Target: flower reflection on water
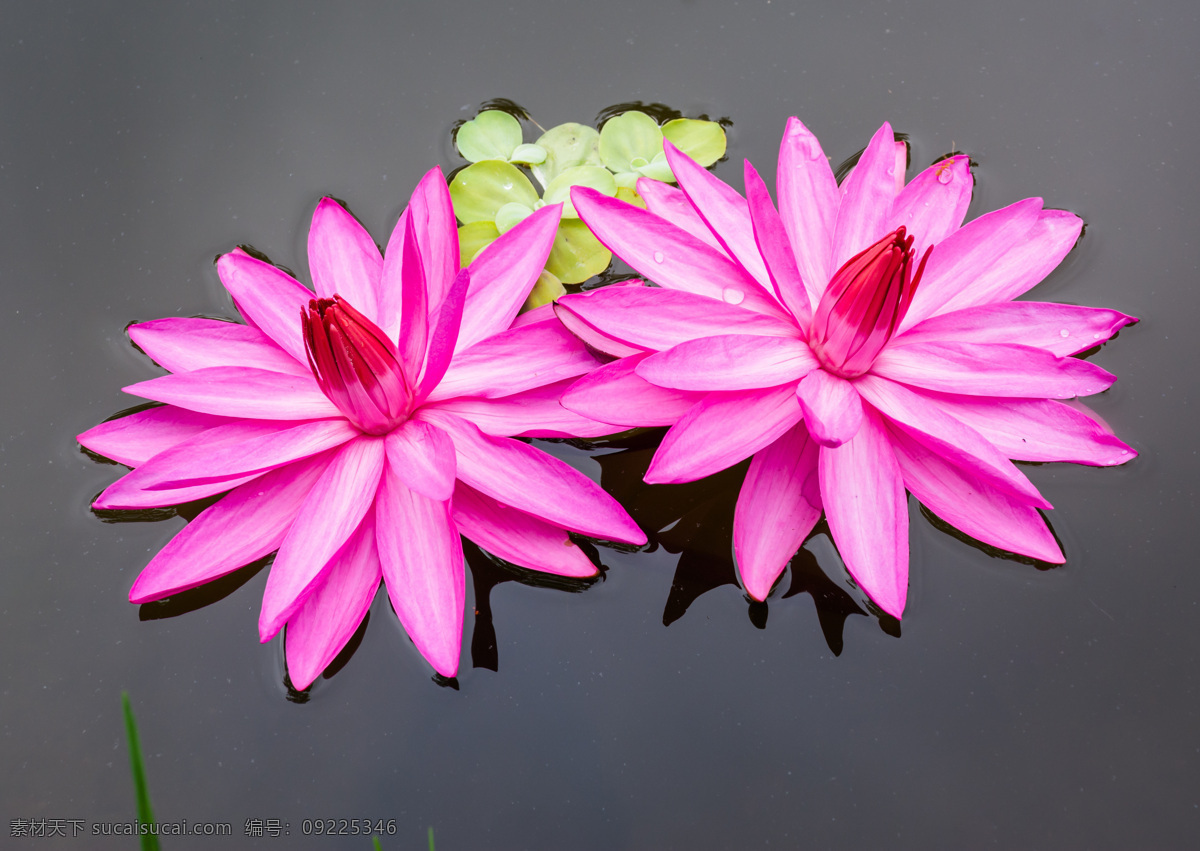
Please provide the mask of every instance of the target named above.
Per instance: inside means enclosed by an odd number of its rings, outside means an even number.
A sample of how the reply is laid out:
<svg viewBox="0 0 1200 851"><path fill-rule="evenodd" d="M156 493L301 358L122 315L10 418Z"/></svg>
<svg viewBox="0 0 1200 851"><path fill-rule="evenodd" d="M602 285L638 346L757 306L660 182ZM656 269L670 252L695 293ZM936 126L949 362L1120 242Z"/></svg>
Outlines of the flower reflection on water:
<svg viewBox="0 0 1200 851"><path fill-rule="evenodd" d="M135 468L99 495L95 509L117 510L176 505L229 491L186 526L145 568L130 591L133 603L157 600L212 581L276 550L259 618L260 639L267 642L285 627L288 673L294 688L306 689L354 635L382 581L411 640L439 674L451 678L458 671L465 593L464 560L460 532L501 559L565 577L591 577L597 570L567 532L637 544L646 538L621 507L585 475L515 437L597 437L613 428L564 410L557 402L563 386L598 363L547 309L516 316L551 247L559 210L550 206L527 218L460 272L455 222L444 178L436 168L421 181L382 255L362 226L331 198L318 204L308 238L315 294L285 272L239 249L219 258L218 273L248 325L201 319L165 319L130 327L133 342L172 374L124 388L130 393L165 404L101 424L78 437L85 448Z"/></svg>

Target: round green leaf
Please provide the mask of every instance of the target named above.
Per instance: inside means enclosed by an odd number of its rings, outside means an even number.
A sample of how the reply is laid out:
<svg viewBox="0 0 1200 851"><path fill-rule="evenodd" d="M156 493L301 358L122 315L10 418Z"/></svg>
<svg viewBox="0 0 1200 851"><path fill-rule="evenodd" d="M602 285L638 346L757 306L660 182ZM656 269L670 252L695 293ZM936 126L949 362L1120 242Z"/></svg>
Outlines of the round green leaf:
<svg viewBox="0 0 1200 851"><path fill-rule="evenodd" d="M664 182L671 183L675 183L675 178L667 162L665 152L660 152L648 163L637 166L637 172L643 176Z"/></svg>
<svg viewBox="0 0 1200 851"><path fill-rule="evenodd" d="M616 195L617 186L612 174L607 169L597 166L576 166L563 172L547 186L544 195L544 203L549 204L564 203L563 216L570 218L579 218L570 200L570 191L573 186L587 186L609 196Z"/></svg>
<svg viewBox="0 0 1200 851"><path fill-rule="evenodd" d="M489 221L480 221L458 227L458 238L460 253L460 267L464 268L469 265L480 252L500 236L499 231L494 223Z"/></svg>
<svg viewBox="0 0 1200 851"><path fill-rule="evenodd" d="M522 307L520 312L525 312L552 302L566 293L565 288L560 280L548 271L543 269Z"/></svg>
<svg viewBox="0 0 1200 851"><path fill-rule="evenodd" d="M612 255L597 239L580 219L564 219L560 223L545 269L566 284L580 283L605 270L611 261Z"/></svg>
<svg viewBox="0 0 1200 851"><path fill-rule="evenodd" d="M459 152L464 158L473 163L485 160L509 160L514 150L522 141L522 129L516 118L509 114L498 110L488 110L480 113L473 119L465 123L459 128L455 139Z"/></svg>
<svg viewBox="0 0 1200 851"><path fill-rule="evenodd" d="M653 118L639 111L630 111L615 117L605 123L600 133L599 152L604 165L615 173L634 171L633 160L640 157L648 162L658 153L662 152L663 133Z"/></svg>
<svg viewBox="0 0 1200 851"><path fill-rule="evenodd" d="M707 167L712 165L724 155L726 150L726 138L724 129L716 122L693 119L676 119L666 123L662 128L663 135L682 151L702 166Z"/></svg>
<svg viewBox="0 0 1200 851"><path fill-rule="evenodd" d="M583 165L602 165L598 151L600 135L594 128L576 123L565 123L551 128L538 139L536 144L546 150L546 158L542 163L533 165L532 170L538 181L545 187L564 171L570 168Z"/></svg>
<svg viewBox="0 0 1200 851"><path fill-rule="evenodd" d="M520 203L532 209L538 200L537 192L526 176L512 164L496 160L487 160L470 165L456 174L449 187L456 217L465 224L480 221L494 221L497 211L506 203Z"/></svg>
<svg viewBox="0 0 1200 851"><path fill-rule="evenodd" d="M636 189L636 184L642 175L636 171L626 171L616 174L614 177L616 183L619 188L623 188Z"/></svg>
<svg viewBox="0 0 1200 851"><path fill-rule="evenodd" d="M547 156L547 150L538 144L521 144L516 147L509 159L511 162L531 165L544 163Z"/></svg>
<svg viewBox="0 0 1200 851"><path fill-rule="evenodd" d="M616 198L643 209L648 208L644 200L636 190L636 188L622 187L617 188Z"/></svg>
<svg viewBox="0 0 1200 851"><path fill-rule="evenodd" d="M502 235L533 213L533 209L525 204L511 202L500 207L495 216L495 226Z"/></svg>

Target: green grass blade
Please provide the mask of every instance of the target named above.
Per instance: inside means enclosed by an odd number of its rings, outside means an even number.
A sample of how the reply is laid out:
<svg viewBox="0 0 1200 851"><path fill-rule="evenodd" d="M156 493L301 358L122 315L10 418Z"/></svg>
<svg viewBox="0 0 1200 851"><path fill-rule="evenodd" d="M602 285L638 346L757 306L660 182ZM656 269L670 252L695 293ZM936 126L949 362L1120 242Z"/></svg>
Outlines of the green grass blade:
<svg viewBox="0 0 1200 851"><path fill-rule="evenodd" d="M428 827L428 845L429 851L435 851L434 842L434 832L432 826Z"/></svg>
<svg viewBox="0 0 1200 851"><path fill-rule="evenodd" d="M150 803L137 727L128 693L122 691L122 703L137 803L137 817L140 824L154 824L155 822ZM157 835L144 834L140 836L140 851L161 851Z"/></svg>

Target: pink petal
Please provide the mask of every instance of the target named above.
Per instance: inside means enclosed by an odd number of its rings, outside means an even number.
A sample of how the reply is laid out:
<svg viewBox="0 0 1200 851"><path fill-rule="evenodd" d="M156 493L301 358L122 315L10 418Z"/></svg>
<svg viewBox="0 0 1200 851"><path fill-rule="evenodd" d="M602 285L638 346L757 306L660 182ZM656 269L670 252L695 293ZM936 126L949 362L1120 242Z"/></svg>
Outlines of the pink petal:
<svg viewBox="0 0 1200 851"><path fill-rule="evenodd" d="M636 367L638 375L654 384L675 389L698 391L759 389L797 380L819 366L807 344L795 338L727 334L683 342L665 351L649 356Z"/></svg>
<svg viewBox="0 0 1200 851"><path fill-rule="evenodd" d="M119 479L103 491L93 503L93 510L133 510L181 505L221 493L258 478L262 473L254 473L240 478L220 480L209 483L173 489L145 489L144 484L153 470L142 466Z"/></svg>
<svg viewBox="0 0 1200 851"><path fill-rule="evenodd" d="M252 562L278 548L305 499L333 456L326 454L277 469L235 489L201 513L156 554L134 583L130 593L130 601L139 604L157 600L206 583Z"/></svg>
<svg viewBox="0 0 1200 851"><path fill-rule="evenodd" d="M667 221L647 211L584 187L575 187L572 191L572 201L583 219L600 241L642 275L666 288L690 292L741 306L746 309L786 319L785 312L751 275L721 252Z"/></svg>
<svg viewBox="0 0 1200 851"><path fill-rule="evenodd" d="M720 180L678 149L668 140L663 143L667 161L681 189L728 255L738 263L768 292L772 290L766 267L757 246L746 200L737 191Z"/></svg>
<svg viewBox="0 0 1200 851"><path fill-rule="evenodd" d="M308 238L308 251L310 271L317 294L323 298L332 298L336 293L374 322L379 318L377 292L382 270L382 256L371 236L355 218L334 199L326 197L319 202L314 212Z"/></svg>
<svg viewBox="0 0 1200 851"><path fill-rule="evenodd" d="M777 176L777 194L780 214L794 252L799 272L807 290L810 308L814 308L837 267L832 262L833 237L841 202L841 194L828 161L817 138L796 118L789 118L781 144Z"/></svg>
<svg viewBox="0 0 1200 851"><path fill-rule="evenodd" d="M386 436L385 445L389 468L407 487L434 501L443 501L450 498L454 488L455 474L455 458L453 442L445 432L430 423L417 420L409 419Z"/></svg>
<svg viewBox="0 0 1200 851"><path fill-rule="evenodd" d="M1065 560L1057 544L1038 511L1033 507L996 490L985 482L949 462L902 432L893 430L890 436L905 484L917 499L945 521L984 543L1052 563L1061 563Z"/></svg>
<svg viewBox="0 0 1200 851"><path fill-rule="evenodd" d="M788 562L823 514L817 468L819 451L816 443L810 439L803 423L798 423L771 444L754 455L738 498L734 523L734 551L744 588L755 599L764 601Z"/></svg>
<svg viewBox="0 0 1200 851"><path fill-rule="evenodd" d="M419 251L412 213L406 221L406 229L401 246L402 263L400 277L401 299L401 312L398 345L400 361L407 375L416 377L420 373L428 342L430 301L423 261Z"/></svg>
<svg viewBox="0 0 1200 851"><path fill-rule="evenodd" d="M551 305L554 314L567 330L579 338L586 346L610 357L619 358L646 353L645 349L624 342L604 333L573 310L574 303L568 300L577 298L580 294L568 294ZM604 287L595 292L608 291L613 287Z"/></svg>
<svg viewBox="0 0 1200 851"><path fill-rule="evenodd" d="M271 371L302 375L312 374L307 364L299 362L255 327L205 318L168 318L133 325L127 330L132 341L159 365L171 372L184 372L214 366L247 366Z"/></svg>
<svg viewBox="0 0 1200 851"><path fill-rule="evenodd" d="M161 406L147 409L101 423L76 437L79 443L94 453L132 467L140 466L156 455L208 429L231 422L229 418L200 413L173 406Z"/></svg>
<svg viewBox="0 0 1200 851"><path fill-rule="evenodd" d="M397 340L400 332L402 311L404 267L405 261L404 242L410 228L410 209L406 206L402 212L390 236L384 253L379 286L376 295L379 318L377 324L390 340Z"/></svg>
<svg viewBox="0 0 1200 851"><path fill-rule="evenodd" d="M808 431L816 442L823 446L839 446L853 437L861 425L863 414L863 407L858 393L850 382L817 368L803 377L797 385L796 392Z"/></svg>
<svg viewBox="0 0 1200 851"><path fill-rule="evenodd" d="M384 580L393 606L402 624L418 650L439 674L448 677L456 676L460 657L465 596L465 571L460 535L450 515L449 502L432 500L408 488L395 476L387 474L383 477L376 508L377 530L376 536Z"/></svg>
<svg viewBox="0 0 1200 851"><path fill-rule="evenodd" d="M1102 343L1124 326L1137 321L1134 317L1112 310L1051 303L1025 302L1007 302L996 304L987 304L930 317L893 340L891 344L902 346L917 342L940 341L956 341L968 343L1012 343L1041 348L1061 357L1072 355Z"/></svg>
<svg viewBox="0 0 1200 851"><path fill-rule="evenodd" d="M509 562L532 569L563 576L578 577L594 576L598 570L563 529L493 499L459 481L456 487L453 503L453 518L461 533L492 554Z"/></svg>
<svg viewBox="0 0 1200 851"><path fill-rule="evenodd" d="M267 580L259 622L260 639L265 643L278 633L311 593L320 574L358 526L373 504L385 464L383 439L363 435L343 447L311 490L281 545Z"/></svg>
<svg viewBox="0 0 1200 851"><path fill-rule="evenodd" d="M1099 466L1120 465L1135 458L1137 453L1085 413L1069 405L1051 400L996 399L945 394L928 394L916 391L929 397L930 402L977 431L1007 457L1019 460L1042 462L1062 461Z"/></svg>
<svg viewBox="0 0 1200 851"><path fill-rule="evenodd" d="M792 384L768 389L710 393L690 410L667 432L644 478L647 483L675 483L693 481L728 468L771 444L801 419L801 411Z"/></svg>
<svg viewBox="0 0 1200 851"><path fill-rule="evenodd" d="M894 201L885 232L903 225L914 238L913 251L917 258L922 257L927 247L941 242L961 226L971 200L974 184L968 156L955 156L935 163L920 173L900 191Z"/></svg>
<svg viewBox="0 0 1200 851"><path fill-rule="evenodd" d="M903 346L892 345L880 353L872 367L873 373L902 383L933 390L970 395L1039 398L1065 398L1090 395L1107 389L1117 379L1112 374L1088 362L1074 358L1060 358L1044 350L1020 345L929 342Z"/></svg>
<svg viewBox="0 0 1200 851"><path fill-rule="evenodd" d="M899 327L902 332L935 313L948 311L952 300L975 289L980 274L1025 239L1037 222L1042 206L1041 198L1030 198L984 215L970 222L941 242L934 248L908 311Z"/></svg>
<svg viewBox="0 0 1200 851"><path fill-rule="evenodd" d="M648 178L640 178L637 183L637 190L646 204L649 211L680 228L719 251L726 251L696 210L681 189L661 181Z"/></svg>
<svg viewBox="0 0 1200 851"><path fill-rule="evenodd" d="M463 269L454 280L441 304L436 317L416 398L423 399L437 386L444 376L453 356L461 322L465 298L470 284L470 273Z"/></svg>
<svg viewBox="0 0 1200 851"><path fill-rule="evenodd" d="M919 394L901 385L876 376L867 375L855 382L855 387L865 401L876 408L894 426L893 431L900 430L956 465L1025 503L1042 508L1052 507L1021 472L994 446L975 430L964 424L933 402L929 395Z"/></svg>
<svg viewBox="0 0 1200 851"><path fill-rule="evenodd" d="M300 316L301 310L314 297L314 293L281 270L240 251L234 251L220 257L217 263L219 277L234 300L240 312L257 328L261 330L299 363L307 363Z"/></svg>
<svg viewBox="0 0 1200 851"><path fill-rule="evenodd" d="M902 616L907 594L909 550L908 545L908 509L901 472L887 434L874 412L867 409L861 429L852 440L836 448L821 448L819 465L821 496L830 530L848 570L859 586L886 612L896 617Z"/></svg>
<svg viewBox="0 0 1200 851"><path fill-rule="evenodd" d="M235 417L269 419L316 419L342 416L340 411L320 390L311 374L307 376L284 374L246 367L210 367L189 372L164 376L125 387L123 392L205 413Z"/></svg>
<svg viewBox="0 0 1200 851"><path fill-rule="evenodd" d="M890 124L885 122L872 138L859 160L840 187L842 199L833 236L831 269L836 270L853 256L885 235L896 191L896 163L894 134Z"/></svg>
<svg viewBox="0 0 1200 851"><path fill-rule="evenodd" d="M625 427L639 427L672 425L703 398L703 394L658 387L646 381L636 374L636 368L649 354L628 357L602 366L576 382L562 397L562 406L583 416Z"/></svg>
<svg viewBox="0 0 1200 851"><path fill-rule="evenodd" d="M482 396L492 398L509 395L587 373L598 365L599 361L587 351L585 346L555 318L497 334L455 355L442 381L428 396L430 402L445 400L457 396Z"/></svg>
<svg viewBox="0 0 1200 851"><path fill-rule="evenodd" d="M490 437L468 422L445 413L427 412L452 436L457 456L457 476L461 481L493 498L550 523L588 536L640 545L646 541L644 534L612 497L586 476L563 462L527 444L513 439Z"/></svg>
<svg viewBox="0 0 1200 851"><path fill-rule="evenodd" d="M946 312L982 304L1004 302L1020 296L1039 283L1057 266L1078 241L1084 223L1080 218L1069 212L1058 210L1043 210L1036 223L1025 236L986 269L978 269L973 281L946 302L940 312Z"/></svg>
<svg viewBox="0 0 1200 851"><path fill-rule="evenodd" d="M526 437L598 437L618 431L619 427L589 418L568 410L559 402L562 394L575 383L575 379L567 379L559 382L508 396L492 399L477 397L458 397L439 403L433 403L429 408L456 415L473 423L486 434L499 437L517 436Z"/></svg>
<svg viewBox="0 0 1200 851"><path fill-rule="evenodd" d="M345 545L333 558L305 602L288 621L285 644L288 673L293 687L300 690L308 688L334 659L355 633L371 605L382 577L379 555L376 546L376 530L373 510L366 517Z"/></svg>
<svg viewBox="0 0 1200 851"><path fill-rule="evenodd" d="M487 246L469 265L473 283L467 294L456 351L462 351L487 338L509 328L541 272L552 248L561 213L561 204L541 208Z"/></svg>
<svg viewBox="0 0 1200 851"><path fill-rule="evenodd" d="M772 286L778 298L789 310L803 334L811 322L812 312L808 298L783 221L772 203L767 189L759 174L747 159L744 165L744 175L748 205L755 243L765 262Z"/></svg>
<svg viewBox="0 0 1200 851"><path fill-rule="evenodd" d="M428 284L429 303L433 308L441 304L453 286L460 269L460 260L457 227L447 182L439 167L435 166L426 173L418 184L411 198L409 207Z"/></svg>
<svg viewBox="0 0 1200 851"><path fill-rule="evenodd" d="M561 297L557 303L558 313L570 312L601 333L635 350L661 351L691 340L729 334L788 337L796 338L799 334L794 324L693 293L659 288L639 287L602 287L597 289Z"/></svg>
<svg viewBox="0 0 1200 851"><path fill-rule="evenodd" d="M245 420L215 427L156 456L141 469L146 477L142 487L151 490L168 490L243 477L289 464L339 446L358 436L359 432L343 418L308 422Z"/></svg>

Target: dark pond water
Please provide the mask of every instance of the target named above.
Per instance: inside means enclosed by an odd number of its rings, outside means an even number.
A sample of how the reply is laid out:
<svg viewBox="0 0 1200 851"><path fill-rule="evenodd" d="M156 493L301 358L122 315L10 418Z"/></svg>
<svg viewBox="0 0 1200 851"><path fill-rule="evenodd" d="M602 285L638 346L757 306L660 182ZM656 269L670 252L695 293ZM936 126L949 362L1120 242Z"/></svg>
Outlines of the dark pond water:
<svg viewBox="0 0 1200 851"><path fill-rule="evenodd" d="M158 819L231 823L226 840L168 839L163 847L369 848L367 837L302 837L303 819L395 819L384 848L423 848L431 825L439 848L1187 848L1200 832L1200 573L1196 566L1197 213L1198 11L1184 2L702 2L588 4L9 3L0 32L0 284L4 296L0 479L3 568L0 572L0 810L5 847L133 848L129 838L20 839L9 836L15 819L77 820L88 830L135 814L119 704L125 689L136 707ZM1034 297L1115 308L1144 318L1091 358L1121 377L1093 406L1142 456L1116 470L1050 464L1025 469L1056 509L1048 515L1069 561L1053 571L986 554L942 530L911 503L913 568L907 615L899 627L864 614L824 533L813 536L768 604L751 608L734 582L728 537L739 470L691 487L649 488L638 483L653 444L644 438L596 451L551 447L620 495L656 542L648 552L600 551L604 581L569 589L540 586L472 554L462 669L455 688L438 685L379 597L353 652L300 703L284 689L281 643L259 645L255 625L267 571L249 568L209 592L139 609L125 601L134 576L184 522L105 522L88 504L120 471L81 454L72 436L133 402L119 387L158 374L122 334L127 323L167 316L234 315L211 264L215 255L246 242L304 275L307 219L321 194L340 196L382 241L419 176L432 165L457 166L448 131L494 97L518 100L546 127L636 99L732 120L729 160L716 173L740 187L741 158L751 158L771 183L784 120L798 114L837 161L862 147L885 118L910 136L914 167L959 148L979 162L971 217L1034 194L1083 216L1089 227L1077 250ZM247 838L247 819L286 821L290 838Z"/></svg>

